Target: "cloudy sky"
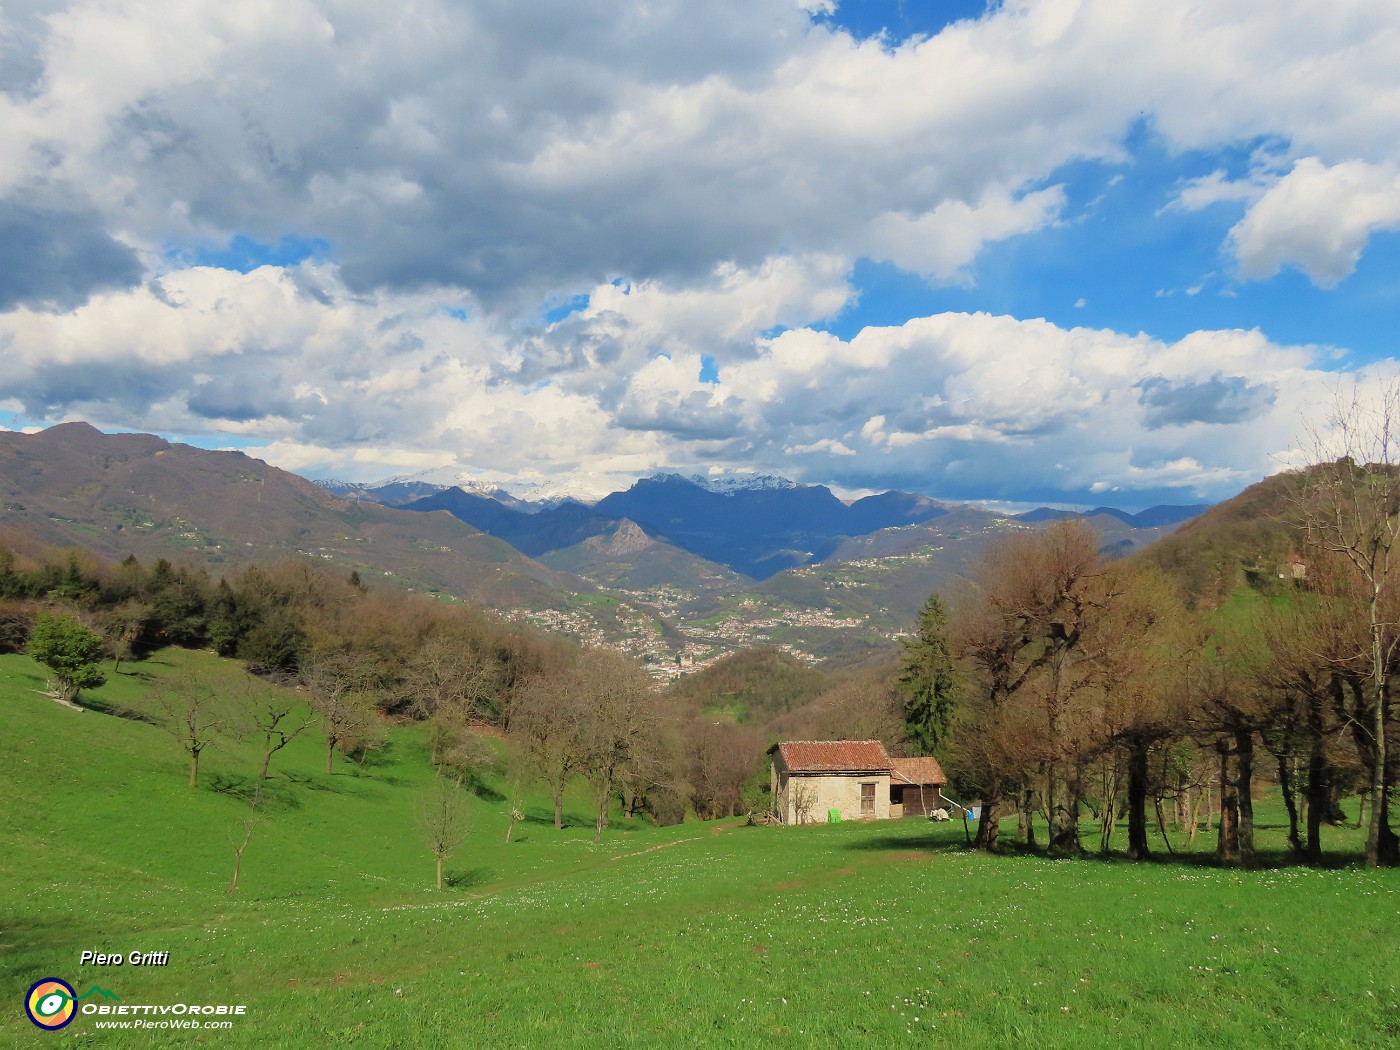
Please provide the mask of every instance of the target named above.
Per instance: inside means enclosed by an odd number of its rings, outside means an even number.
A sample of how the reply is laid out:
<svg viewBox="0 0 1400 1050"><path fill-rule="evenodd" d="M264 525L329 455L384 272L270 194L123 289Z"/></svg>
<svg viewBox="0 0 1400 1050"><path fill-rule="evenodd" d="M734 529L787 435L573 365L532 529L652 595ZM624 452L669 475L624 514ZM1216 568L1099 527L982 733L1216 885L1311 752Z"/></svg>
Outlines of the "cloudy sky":
<svg viewBox="0 0 1400 1050"><path fill-rule="evenodd" d="M307 475L367 481L449 465L488 478L607 487L656 470L763 469L851 494L896 486L944 498L1141 506L1220 499L1297 459L1298 438L1336 390L1394 375L1400 299L1400 0L707 0L122 0L0 0L0 426L19 430L73 419L248 452Z"/></svg>

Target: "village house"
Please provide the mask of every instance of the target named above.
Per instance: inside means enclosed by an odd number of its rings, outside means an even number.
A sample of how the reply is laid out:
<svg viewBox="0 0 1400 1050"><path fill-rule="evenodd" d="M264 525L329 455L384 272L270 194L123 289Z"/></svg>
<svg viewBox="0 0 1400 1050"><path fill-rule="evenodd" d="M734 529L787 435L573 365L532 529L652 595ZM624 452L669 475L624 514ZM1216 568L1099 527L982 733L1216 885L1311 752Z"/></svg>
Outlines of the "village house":
<svg viewBox="0 0 1400 1050"><path fill-rule="evenodd" d="M881 741L791 741L778 744L772 751L771 787L774 811L783 824L805 824L840 819L886 819L907 816L928 816L944 805L940 789L947 779L933 758L892 759Z"/></svg>

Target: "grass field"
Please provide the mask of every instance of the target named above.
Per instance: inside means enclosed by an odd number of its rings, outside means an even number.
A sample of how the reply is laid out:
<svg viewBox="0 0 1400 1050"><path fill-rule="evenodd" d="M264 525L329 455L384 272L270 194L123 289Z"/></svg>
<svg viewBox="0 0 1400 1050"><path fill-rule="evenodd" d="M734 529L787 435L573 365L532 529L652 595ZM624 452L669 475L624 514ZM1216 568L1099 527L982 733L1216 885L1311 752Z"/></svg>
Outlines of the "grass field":
<svg viewBox="0 0 1400 1050"><path fill-rule="evenodd" d="M1331 867L1220 871L1187 854L1158 863L979 856L964 849L962 826L911 821L795 828L746 827L733 820L658 829L640 823L615 826L596 847L582 793L568 807L574 826L555 832L546 799L532 794L515 842L507 846L505 784L494 782L473 799L473 832L449 864L452 887L433 890L433 860L414 829L414 793L432 777L419 731L394 727L387 751L326 777L320 737L304 736L274 759L267 811L244 856L239 896L224 895L247 809L235 793L257 769L258 743L230 741L205 753L199 789L186 789L186 757L150 717L149 691L192 662L213 676L242 673L203 654L162 652L89 696L106 711L71 712L42 697L43 672L24 657L0 656L0 952L0 1045L335 1047L1182 1046L1391 1047L1400 1033L1400 874L1359 868L1357 832L1330 831ZM58 1033L40 1032L23 1014L24 991L46 976L63 977L80 993L97 984L128 1004L245 1004L231 1030L99 1030L88 1015ZM81 951L168 951L166 967L79 967ZM1261 846L1279 851L1283 833L1261 806Z"/></svg>

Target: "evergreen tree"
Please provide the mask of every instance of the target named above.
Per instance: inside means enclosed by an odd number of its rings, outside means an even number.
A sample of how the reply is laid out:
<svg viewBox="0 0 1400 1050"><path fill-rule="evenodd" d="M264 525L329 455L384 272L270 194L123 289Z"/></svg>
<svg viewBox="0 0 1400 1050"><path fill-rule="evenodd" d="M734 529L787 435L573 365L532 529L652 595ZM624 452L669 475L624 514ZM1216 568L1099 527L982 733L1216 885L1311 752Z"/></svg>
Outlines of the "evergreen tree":
<svg viewBox="0 0 1400 1050"><path fill-rule="evenodd" d="M916 637L904 639L905 651L900 686L904 694L903 721L906 735L917 755L931 755L947 737L949 725L957 698L957 682L947 634L948 622L947 608L936 592L929 596L918 616Z"/></svg>

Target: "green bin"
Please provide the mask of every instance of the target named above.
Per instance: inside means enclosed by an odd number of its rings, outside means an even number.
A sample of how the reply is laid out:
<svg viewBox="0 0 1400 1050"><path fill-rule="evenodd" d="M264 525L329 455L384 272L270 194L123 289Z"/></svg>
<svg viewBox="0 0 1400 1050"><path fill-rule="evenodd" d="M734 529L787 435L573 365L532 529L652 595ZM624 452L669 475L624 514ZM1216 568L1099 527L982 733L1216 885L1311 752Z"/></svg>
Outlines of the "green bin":
<svg viewBox="0 0 1400 1050"><path fill-rule="evenodd" d="M828 819L829 823L837 823L841 821L841 814L839 809L835 808L829 808L828 813Z"/></svg>

